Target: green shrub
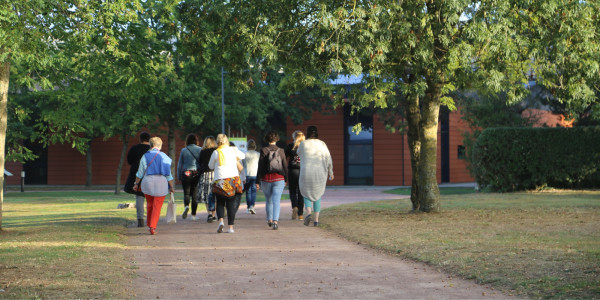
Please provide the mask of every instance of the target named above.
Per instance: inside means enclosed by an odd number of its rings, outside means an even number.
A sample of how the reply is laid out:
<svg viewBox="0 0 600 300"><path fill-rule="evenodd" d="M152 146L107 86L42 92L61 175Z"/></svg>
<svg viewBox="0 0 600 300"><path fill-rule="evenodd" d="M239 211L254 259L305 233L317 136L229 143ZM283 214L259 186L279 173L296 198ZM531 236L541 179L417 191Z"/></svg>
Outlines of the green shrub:
<svg viewBox="0 0 600 300"><path fill-rule="evenodd" d="M538 189L547 186L559 188L600 188L600 126L595 127L559 128L489 128L483 131L475 143L473 151L473 165L477 182L481 187L497 191L509 191L533 189Z"/></svg>

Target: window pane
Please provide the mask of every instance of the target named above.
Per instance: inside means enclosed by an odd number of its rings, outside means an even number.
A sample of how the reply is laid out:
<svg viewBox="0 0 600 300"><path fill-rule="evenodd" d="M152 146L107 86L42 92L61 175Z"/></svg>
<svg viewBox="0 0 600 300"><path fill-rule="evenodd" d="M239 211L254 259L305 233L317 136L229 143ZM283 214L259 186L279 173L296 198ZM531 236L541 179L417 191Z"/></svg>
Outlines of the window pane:
<svg viewBox="0 0 600 300"><path fill-rule="evenodd" d="M373 160L373 149L371 144L363 145L348 145L348 165L359 164L372 164Z"/></svg>
<svg viewBox="0 0 600 300"><path fill-rule="evenodd" d="M373 133L372 128L366 129L364 127L358 135L354 132L352 130L352 126L348 126L347 130L348 132L349 140L350 142L355 141L372 141L372 139Z"/></svg>
<svg viewBox="0 0 600 300"><path fill-rule="evenodd" d="M348 179L347 177L348 184L356 184L369 185L373 184L373 169L372 165L349 165L348 168Z"/></svg>

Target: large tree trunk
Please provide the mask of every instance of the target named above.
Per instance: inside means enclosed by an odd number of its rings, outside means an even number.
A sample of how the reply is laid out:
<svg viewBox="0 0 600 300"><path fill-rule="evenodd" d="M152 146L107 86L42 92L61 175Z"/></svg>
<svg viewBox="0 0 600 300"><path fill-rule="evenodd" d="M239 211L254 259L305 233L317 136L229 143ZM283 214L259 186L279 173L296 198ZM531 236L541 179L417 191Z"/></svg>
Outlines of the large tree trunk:
<svg viewBox="0 0 600 300"><path fill-rule="evenodd" d="M2 215L3 207L4 185L5 154L6 128L7 130L7 108L8 92L10 69L10 64L7 57L6 61L0 64L0 232L2 229Z"/></svg>
<svg viewBox="0 0 600 300"><path fill-rule="evenodd" d="M420 210L424 212L437 212L440 210L439 189L437 181L437 138L438 122L441 92L443 83L436 81L428 81L428 87L421 109L421 123L419 137L421 144L421 154L419 164L419 184L419 198Z"/></svg>
<svg viewBox="0 0 600 300"><path fill-rule="evenodd" d="M176 162L175 158L176 152L175 129L174 122L170 122L168 126L168 154L171 159L172 159L171 172L171 173L175 179L176 178L175 174L176 170Z"/></svg>
<svg viewBox="0 0 600 300"><path fill-rule="evenodd" d="M123 166L128 147L129 136L124 129L121 135L121 138L123 142L123 145L119 162L117 169L116 175L115 192L116 195L120 194L120 186L122 170L122 166Z"/></svg>
<svg viewBox="0 0 600 300"><path fill-rule="evenodd" d="M419 95L409 95L407 105L405 105L406 116L408 124L408 131L407 136L411 161L412 178L411 187L411 194L412 210L416 211L420 209L419 196L419 187L418 183L419 173L418 168L420 159L421 145L419 137L419 124L420 120L419 103Z"/></svg>
<svg viewBox="0 0 600 300"><path fill-rule="evenodd" d="M92 177L93 177L92 166L92 139L91 137L88 143L88 148L86 152L86 182L85 186L87 187L91 187L93 182Z"/></svg>

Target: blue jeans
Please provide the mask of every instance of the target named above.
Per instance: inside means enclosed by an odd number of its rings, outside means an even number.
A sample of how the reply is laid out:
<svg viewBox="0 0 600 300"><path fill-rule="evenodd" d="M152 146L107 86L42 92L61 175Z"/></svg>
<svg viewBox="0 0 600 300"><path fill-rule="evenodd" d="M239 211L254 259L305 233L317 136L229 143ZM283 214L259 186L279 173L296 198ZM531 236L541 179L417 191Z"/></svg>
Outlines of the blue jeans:
<svg viewBox="0 0 600 300"><path fill-rule="evenodd" d="M285 181L281 180L282 181L270 182L261 181L261 189L262 189L266 199L266 208L267 220L278 221L280 212L280 204L281 196L285 186Z"/></svg>
<svg viewBox="0 0 600 300"><path fill-rule="evenodd" d="M208 211L215 211L215 196L211 191L208 196Z"/></svg>
<svg viewBox="0 0 600 300"><path fill-rule="evenodd" d="M247 176L246 179L245 189L246 193L246 200L247 206L248 208L253 207L254 207L256 198L256 176Z"/></svg>

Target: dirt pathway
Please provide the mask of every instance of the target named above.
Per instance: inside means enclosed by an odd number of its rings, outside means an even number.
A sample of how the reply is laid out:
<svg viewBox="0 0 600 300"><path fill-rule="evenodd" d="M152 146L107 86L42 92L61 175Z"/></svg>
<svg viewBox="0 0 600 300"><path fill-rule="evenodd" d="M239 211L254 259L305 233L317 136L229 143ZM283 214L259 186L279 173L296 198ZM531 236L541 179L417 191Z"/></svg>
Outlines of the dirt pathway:
<svg viewBox="0 0 600 300"><path fill-rule="evenodd" d="M303 226L303 222L290 220L291 210L289 200L283 200L279 231L271 230L266 224L263 202L257 206L257 215L248 215L243 202L237 216L235 234L216 233L217 223L206 224L206 213L199 214L201 221L181 220L180 215L176 224L168 225L161 218L157 230L157 235L151 236L146 229L129 228L130 240L129 245L133 252L138 275L133 284L137 299L203 299L207 298L278 299L286 298L321 299L390 299L487 299L510 298L486 287L467 281L449 277L427 266L398 258L341 239L323 229ZM343 188L339 189L328 189L324 197L323 207L344 203L369 200L398 199L397 195L382 194L378 188Z"/></svg>

